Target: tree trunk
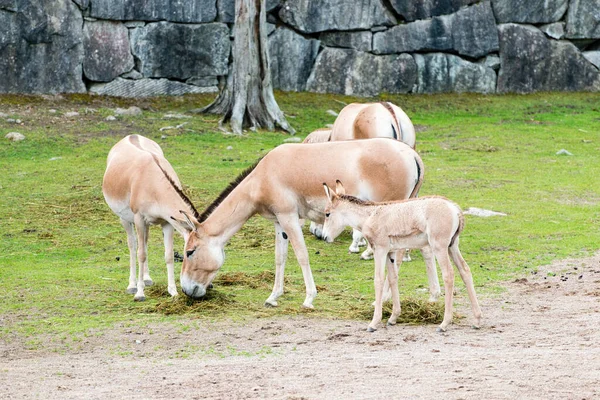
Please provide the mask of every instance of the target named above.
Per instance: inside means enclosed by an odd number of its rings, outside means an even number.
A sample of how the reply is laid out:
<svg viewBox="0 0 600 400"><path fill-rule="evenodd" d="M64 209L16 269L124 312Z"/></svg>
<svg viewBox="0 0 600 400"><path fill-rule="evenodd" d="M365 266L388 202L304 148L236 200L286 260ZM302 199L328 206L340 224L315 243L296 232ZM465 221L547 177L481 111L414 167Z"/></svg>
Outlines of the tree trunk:
<svg viewBox="0 0 600 400"><path fill-rule="evenodd" d="M237 134L242 134L242 128L274 130L276 126L292 134L296 133L294 129L289 125L274 98L269 65L265 0L235 0L235 31L233 47L233 65L229 73L224 87L215 101L199 111L224 115L220 125L230 122L232 131Z"/></svg>

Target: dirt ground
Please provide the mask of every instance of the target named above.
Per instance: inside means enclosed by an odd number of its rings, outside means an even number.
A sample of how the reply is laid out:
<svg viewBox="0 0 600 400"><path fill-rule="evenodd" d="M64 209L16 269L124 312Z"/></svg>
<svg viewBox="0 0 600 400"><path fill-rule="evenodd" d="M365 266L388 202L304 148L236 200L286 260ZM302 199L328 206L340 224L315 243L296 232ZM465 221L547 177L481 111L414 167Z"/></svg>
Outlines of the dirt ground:
<svg viewBox="0 0 600 400"><path fill-rule="evenodd" d="M453 324L447 333L437 333L435 327L399 325L366 333L367 321L319 320L308 318L262 320L240 323L197 323L146 327L142 329L118 328L106 334L87 338L79 348L61 352L49 349L28 352L16 343L0 343L0 398L93 399L366 399L397 398L424 399L587 399L600 398L600 254L590 258L566 260L541 268L538 273L506 285L507 290L498 296L481 298L485 325L479 330L470 329L471 314L463 294L459 292L458 312L466 317Z"/></svg>

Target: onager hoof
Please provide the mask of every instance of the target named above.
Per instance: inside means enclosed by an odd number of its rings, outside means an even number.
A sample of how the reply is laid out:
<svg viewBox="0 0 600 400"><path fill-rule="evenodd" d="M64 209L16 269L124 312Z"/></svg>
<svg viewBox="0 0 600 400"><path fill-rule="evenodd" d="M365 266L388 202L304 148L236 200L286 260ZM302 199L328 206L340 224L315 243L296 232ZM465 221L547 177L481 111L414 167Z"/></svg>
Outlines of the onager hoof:
<svg viewBox="0 0 600 400"><path fill-rule="evenodd" d="M144 296L135 296L134 299L134 301L138 302L142 302L146 300L146 297Z"/></svg>
<svg viewBox="0 0 600 400"><path fill-rule="evenodd" d="M266 300L264 304L265 307L272 308L277 307L278 305L277 301L273 300Z"/></svg>
<svg viewBox="0 0 600 400"><path fill-rule="evenodd" d="M373 258L373 254L365 252L363 252L360 257L361 260L372 260Z"/></svg>
<svg viewBox="0 0 600 400"><path fill-rule="evenodd" d="M126 293L131 294L136 294L137 292L137 288L135 287L131 288L127 288Z"/></svg>
<svg viewBox="0 0 600 400"><path fill-rule="evenodd" d="M153 280L149 279L144 279L144 282L145 286L150 287L148 286L153 286L154 284Z"/></svg>
<svg viewBox="0 0 600 400"><path fill-rule="evenodd" d="M476 324L472 325L472 328L476 330L479 330L480 328L480 326L478 325L474 325Z"/></svg>
<svg viewBox="0 0 600 400"><path fill-rule="evenodd" d="M393 326L397 324L397 322L395 321L388 321L387 324L387 326Z"/></svg>
<svg viewBox="0 0 600 400"><path fill-rule="evenodd" d="M314 309L314 306L311 304L303 303L302 307L306 309Z"/></svg>
<svg viewBox="0 0 600 400"><path fill-rule="evenodd" d="M442 333L446 332L447 330L447 329L440 326L436 329L437 332Z"/></svg>
<svg viewBox="0 0 600 400"><path fill-rule="evenodd" d="M367 329L367 332L373 333L374 332L378 329L374 328L373 329L370 325Z"/></svg>
<svg viewBox="0 0 600 400"><path fill-rule="evenodd" d="M357 245L356 247L350 246L348 250L349 253L359 253L360 251L359 247Z"/></svg>

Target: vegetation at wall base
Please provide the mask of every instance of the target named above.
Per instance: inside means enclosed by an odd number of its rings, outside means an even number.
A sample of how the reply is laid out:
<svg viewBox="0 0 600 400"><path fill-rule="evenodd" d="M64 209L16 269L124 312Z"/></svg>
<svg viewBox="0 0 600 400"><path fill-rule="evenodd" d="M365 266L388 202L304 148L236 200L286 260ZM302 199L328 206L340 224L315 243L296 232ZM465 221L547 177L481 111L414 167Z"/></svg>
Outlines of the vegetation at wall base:
<svg viewBox="0 0 600 400"><path fill-rule="evenodd" d="M137 132L159 142L199 210L208 205L235 176L269 150L290 138L286 133L245 132L243 136L227 135L218 130L218 116L186 114L188 110L210 103L212 96L189 96L131 100L82 95L38 96L4 95L0 97L0 281L0 340L22 340L27 348L77 342L81 338L118 325L142 326L162 321L188 321L245 320L253 318L283 318L299 315L315 318L370 319L373 296L373 264L347 252L351 237L349 230L331 245L314 239L304 227L312 269L319 292L312 311L300 308L306 292L300 270L290 247L284 293L276 309L262 306L271 291L274 275L274 236L272 224L258 216L252 218L225 248L226 260L207 299L196 302L181 296L174 299L167 295L161 229L152 227L149 248L150 270L156 286L146 289L147 302L137 303L125 292L128 276L128 253L125 234L115 215L107 208L100 190L107 152L123 136ZM535 273L536 267L557 258L591 255L600 248L600 162L600 93L541 93L530 95L483 96L475 95L382 96L368 101L389 100L404 108L417 128L417 148L427 169L421 195L444 195L464 208L475 207L506 213L506 217L466 217L466 228L461 237L461 249L472 270L479 296L492 296L502 289L502 282ZM365 99L307 93L276 93L276 98L300 138L335 120L326 110L340 111L344 104ZM418 250L412 252L413 261L400 266L400 289L405 313L401 322L435 323L443 303L429 309L425 268ZM136 105L144 111L140 116L119 116L109 121L116 107L125 108ZM26 140L12 143L3 137L10 132L24 133ZM466 293L457 273L457 301L466 301ZM175 250L182 251L183 240L176 236ZM563 148L573 155L556 154Z"/></svg>

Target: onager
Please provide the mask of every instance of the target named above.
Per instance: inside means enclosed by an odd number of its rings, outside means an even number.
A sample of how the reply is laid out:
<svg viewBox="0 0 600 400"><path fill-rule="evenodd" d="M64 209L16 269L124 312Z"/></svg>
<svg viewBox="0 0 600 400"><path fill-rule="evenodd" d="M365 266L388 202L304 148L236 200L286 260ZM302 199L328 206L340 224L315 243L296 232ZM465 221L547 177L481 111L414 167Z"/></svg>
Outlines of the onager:
<svg viewBox="0 0 600 400"><path fill-rule="evenodd" d="M416 140L414 127L409 117L401 108L390 102L378 102L376 103L352 103L344 107L339 114L331 130L323 128L313 132L305 138L304 143L314 143L320 141L334 141L383 137L389 137L404 142L414 149ZM353 233L353 241L349 248L350 253L358 253L361 245L365 245L363 237L356 229ZM322 238L322 225L311 221L310 230L317 238ZM362 260L372 258L372 250L368 248L361 256ZM404 261L410 261L410 256L405 251Z"/></svg>
<svg viewBox="0 0 600 400"><path fill-rule="evenodd" d="M177 295L174 272L173 238L174 228L188 241L189 235L188 225L176 222L171 216L180 214L181 209L193 215L199 215L190 200L183 194L178 177L157 143L140 135L131 135L122 139L110 150L107 160L107 168L103 179L102 190L107 204L119 218L127 234L130 257L130 273L127 293L134 294L134 301L145 301L144 288L153 284L148 268L147 245L150 225L160 224L163 231L166 263L168 275L168 292L173 296ZM136 246L139 274L136 282Z"/></svg>
<svg viewBox="0 0 600 400"><path fill-rule="evenodd" d="M331 242L347 225L362 232L373 247L375 263L374 285L375 289L375 308L373 318L368 328L370 332L375 331L382 319L382 300L385 270L387 265L387 277L392 290L393 310L387 325L394 325L401 311L397 282L398 272L396 252L403 253L406 248L423 248L430 247L440 265L445 289L445 307L444 318L438 330L445 331L452 320L453 306L454 271L450 262L450 256L458 270L467 290L475 320L474 327L479 328L482 315L476 296L471 272L459 249L459 236L464 227L464 218L460 207L444 197L425 197L400 201L378 202L364 201L346 194L343 186L338 179L335 192L323 182L328 201L325 211L324 235L326 241ZM426 262L436 263L433 259ZM429 266L428 271L436 268Z"/></svg>
<svg viewBox="0 0 600 400"><path fill-rule="evenodd" d="M284 273L289 241L291 243L302 271L306 290L306 297L302 305L310 309L316 294L316 288L310 267L308 253L303 237L300 220L304 218L322 222L327 201L320 184L332 176L341 177L347 181L349 191L364 198L386 201L396 199L404 199L416 194L422 184L423 174L423 164L417 153L404 143L388 139L370 139L372 140L319 143L310 145L296 144L284 144L272 150L254 166L244 172L222 192L200 217L195 217L186 212L186 219L181 223L187 223L191 232L186 248L180 280L183 292L196 299L205 295L207 288L224 262L224 246L251 216L259 214L273 222L275 229L275 280L273 290L265 305L277 306L277 299L284 293Z"/></svg>

